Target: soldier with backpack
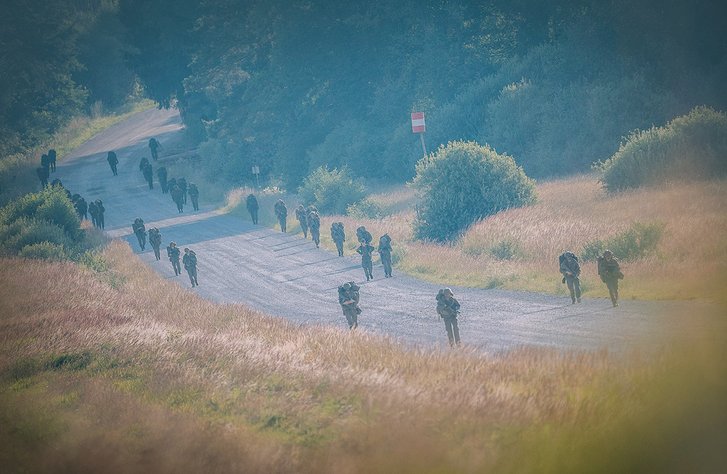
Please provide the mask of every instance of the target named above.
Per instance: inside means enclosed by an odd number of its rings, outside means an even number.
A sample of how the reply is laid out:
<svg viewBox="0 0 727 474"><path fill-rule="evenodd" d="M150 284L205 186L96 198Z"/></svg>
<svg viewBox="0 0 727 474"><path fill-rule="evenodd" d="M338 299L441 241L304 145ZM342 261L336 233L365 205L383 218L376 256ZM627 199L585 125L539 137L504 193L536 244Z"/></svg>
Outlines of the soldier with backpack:
<svg viewBox="0 0 727 474"><path fill-rule="evenodd" d="M193 206L193 210L195 211L199 211L199 206L198 202L199 196L199 191L195 183L191 183L190 182L188 191Z"/></svg>
<svg viewBox="0 0 727 474"><path fill-rule="evenodd" d="M110 150L107 154L107 162L108 162L114 176L118 175L117 169L117 165L119 161L115 152Z"/></svg>
<svg viewBox="0 0 727 474"><path fill-rule="evenodd" d="M307 219L311 234L313 242L316 244L316 248L319 248L320 240L320 217L316 209L311 205L311 209L307 216Z"/></svg>
<svg viewBox="0 0 727 474"><path fill-rule="evenodd" d="M304 234L304 238L307 238L308 230L308 222L307 213L305 208L303 204L299 204L295 211L295 215Z"/></svg>
<svg viewBox="0 0 727 474"><path fill-rule="evenodd" d="M132 225L132 229L138 240L139 245L142 251L146 250L145 249L146 241L146 231L144 221L138 216L134 221Z"/></svg>
<svg viewBox="0 0 727 474"><path fill-rule="evenodd" d="M49 149L48 152L48 156L50 169L51 173L56 171L57 153L55 149Z"/></svg>
<svg viewBox="0 0 727 474"><path fill-rule="evenodd" d="M163 194L169 193L168 192L168 184L167 180L168 176L166 167L162 166L157 169L157 175L160 186Z"/></svg>
<svg viewBox="0 0 727 474"><path fill-rule="evenodd" d="M280 225L281 231L285 233L286 232L287 216L287 208L283 200L279 199L274 206L274 211Z"/></svg>
<svg viewBox="0 0 727 474"><path fill-rule="evenodd" d="M183 195L182 191L179 186L175 184L170 190L170 194L177 207L179 213L182 213L184 204Z"/></svg>
<svg viewBox="0 0 727 474"><path fill-rule="evenodd" d="M142 171L144 177L148 184L150 190L153 189L153 171L152 166L151 164L147 162L144 167Z"/></svg>
<svg viewBox="0 0 727 474"><path fill-rule="evenodd" d="M598 274L601 279L607 286L613 307L618 307L618 280L623 279L625 275L621 272L619 262L614 258L613 253L609 250L605 250L602 256L599 256L597 260L598 264Z"/></svg>
<svg viewBox="0 0 727 474"><path fill-rule="evenodd" d="M182 191L183 197L183 202L186 206L187 202L188 185L186 179L186 178L182 177L182 178L177 179L177 185L180 189Z"/></svg>
<svg viewBox="0 0 727 474"><path fill-rule="evenodd" d="M356 233L358 241L361 243L370 243L372 240L372 235L366 230L365 226L361 226L356 229Z"/></svg>
<svg viewBox="0 0 727 474"><path fill-rule="evenodd" d="M198 286L197 275L197 258L195 252L188 248L184 248L184 255L182 261L183 265L189 276L192 287Z"/></svg>
<svg viewBox="0 0 727 474"><path fill-rule="evenodd" d="M581 302L581 290L579 276L581 271L577 256L568 250L559 256L559 266L560 272L563 276L562 282L567 284L571 299L573 304Z"/></svg>
<svg viewBox="0 0 727 474"><path fill-rule="evenodd" d="M149 242L153 249L155 257L158 262L160 259L160 248L162 240L161 238L161 234L158 228L154 227L148 230L148 234Z"/></svg>
<svg viewBox="0 0 727 474"><path fill-rule="evenodd" d="M345 240L345 235L344 226L342 222L335 222L331 224L331 235L332 239L336 245L338 252L339 257L343 256L343 244Z"/></svg>
<svg viewBox="0 0 727 474"><path fill-rule="evenodd" d="M97 212L97 226L102 229L106 228L105 227L105 222L104 218L105 208L103 205L102 200L99 199L95 201Z"/></svg>
<svg viewBox="0 0 727 474"><path fill-rule="evenodd" d="M356 251L362 256L362 261L361 265L364 270L367 282L368 281L373 279L372 269L373 265L372 259L372 255L375 250L375 248L367 242L361 242L359 246Z"/></svg>
<svg viewBox="0 0 727 474"><path fill-rule="evenodd" d="M343 313L346 319L350 329L354 329L358 327L358 316L362 311L358 305L360 296L359 293L360 288L355 282L351 281L344 284L338 287L339 304L341 305Z"/></svg>
<svg viewBox="0 0 727 474"><path fill-rule="evenodd" d="M96 203L92 200L88 205L88 213L90 214L93 226L95 227L99 227L98 224L98 211Z"/></svg>
<svg viewBox="0 0 727 474"><path fill-rule="evenodd" d="M161 148L161 144L155 139L157 138L151 137L148 143L153 160L156 161L158 158L158 149Z"/></svg>
<svg viewBox="0 0 727 474"><path fill-rule="evenodd" d="M384 235L380 237L378 248L378 252L380 256L383 265L386 278L392 277L392 262L391 255L392 249L391 242L392 240L388 234L384 234Z"/></svg>
<svg viewBox="0 0 727 474"><path fill-rule="evenodd" d="M453 291L449 288L440 289L436 296L437 306L436 308L437 312L444 321L447 334L450 346L459 345L460 343L460 338L457 319L460 309L460 305L457 300L453 297Z"/></svg>
<svg viewBox="0 0 727 474"><path fill-rule="evenodd" d="M167 248L167 255L171 263L176 277L181 273L180 262L180 251L173 240Z"/></svg>
<svg viewBox="0 0 727 474"><path fill-rule="evenodd" d="M258 224L258 218L259 204L254 194L249 194L246 199L246 207L251 217L253 224L256 225Z"/></svg>

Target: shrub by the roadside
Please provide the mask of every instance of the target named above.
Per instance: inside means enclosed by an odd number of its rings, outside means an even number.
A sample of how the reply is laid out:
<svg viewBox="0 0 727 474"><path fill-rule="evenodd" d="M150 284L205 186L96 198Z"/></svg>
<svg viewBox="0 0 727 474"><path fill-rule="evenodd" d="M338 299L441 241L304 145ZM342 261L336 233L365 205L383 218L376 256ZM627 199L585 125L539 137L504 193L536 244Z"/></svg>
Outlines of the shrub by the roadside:
<svg viewBox="0 0 727 474"><path fill-rule="evenodd" d="M695 108L686 115L678 117L662 127L653 127L645 131L637 130L633 132L614 155L603 163L598 163L594 166L603 172L602 182L609 191L616 191L669 181L718 177L727 176L727 114L704 106Z"/></svg>
<svg viewBox="0 0 727 474"><path fill-rule="evenodd" d="M472 224L478 220L506 209L530 204L535 201L534 181L529 178L510 156L499 154L487 145L482 146L474 142L450 142L445 146L441 146L437 152L424 158L417 163L415 177L412 184L418 193L418 206L415 227L415 237L423 240L448 241L457 237Z"/></svg>
<svg viewBox="0 0 727 474"><path fill-rule="evenodd" d="M582 259L585 261L593 261L607 249L611 250L617 258L625 260L632 260L646 256L654 252L663 234L665 225L661 223L654 223L646 224L635 222L631 227L624 231L605 240L597 240L589 242L584 246L582 253Z"/></svg>
<svg viewBox="0 0 727 474"><path fill-rule="evenodd" d="M352 204L347 207L346 213L349 217L358 218L379 219L383 217L384 213L380 205L370 199L366 198L358 202Z"/></svg>
<svg viewBox="0 0 727 474"><path fill-rule="evenodd" d="M24 246L20 251L18 255L21 257L54 261L59 261L66 260L68 256L62 245L55 244L48 242L41 242Z"/></svg>
<svg viewBox="0 0 727 474"><path fill-rule="evenodd" d="M347 168L329 170L325 167L319 167L307 176L298 191L299 198L306 206L313 205L323 214L344 214L349 206L362 200L366 195L364 187L361 183L353 179Z"/></svg>

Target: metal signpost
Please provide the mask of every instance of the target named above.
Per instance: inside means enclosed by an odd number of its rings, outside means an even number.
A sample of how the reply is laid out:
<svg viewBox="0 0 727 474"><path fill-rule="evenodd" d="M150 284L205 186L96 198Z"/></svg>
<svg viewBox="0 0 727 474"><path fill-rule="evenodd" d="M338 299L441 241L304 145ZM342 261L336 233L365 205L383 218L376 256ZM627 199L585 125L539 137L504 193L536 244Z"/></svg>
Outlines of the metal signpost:
<svg viewBox="0 0 727 474"><path fill-rule="evenodd" d="M252 168L252 173L255 175L256 179L256 187L259 191L259 172L260 174L259 166L255 165L253 165Z"/></svg>
<svg viewBox="0 0 727 474"><path fill-rule="evenodd" d="M417 133L419 134L424 155L426 157L427 153L424 139L424 135L426 128L425 121L425 117L423 112L412 112L411 114L412 132L416 134Z"/></svg>

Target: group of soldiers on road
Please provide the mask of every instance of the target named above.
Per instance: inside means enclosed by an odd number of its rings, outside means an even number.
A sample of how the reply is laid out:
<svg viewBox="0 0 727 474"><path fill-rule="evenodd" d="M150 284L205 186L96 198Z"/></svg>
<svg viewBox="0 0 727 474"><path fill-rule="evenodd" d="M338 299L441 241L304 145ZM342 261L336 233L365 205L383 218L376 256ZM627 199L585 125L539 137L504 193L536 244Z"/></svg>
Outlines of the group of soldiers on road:
<svg viewBox="0 0 727 474"><path fill-rule="evenodd" d="M152 248L157 261L161 261L161 254L162 236L160 230L155 227L151 227L147 232L143 218L137 217L132 224L132 228L133 232L137 238L141 251L145 251L148 235L148 241ZM189 248L185 248L182 263L189 277L192 287L198 286L197 257L195 252ZM167 256L172 265L175 276L181 275L180 260L180 251L175 242L173 240L167 247Z"/></svg>
<svg viewBox="0 0 727 474"><path fill-rule="evenodd" d="M43 154L40 159L40 166L36 169L36 173L40 182L42 187L44 188L48 186L51 173L56 171L57 153L55 149L49 149L47 153Z"/></svg>
<svg viewBox="0 0 727 474"><path fill-rule="evenodd" d="M384 271L385 278L392 277L392 238L386 233L379 238L378 247L372 246L373 236L363 225L356 229L357 245L356 252L361 255L361 264L367 282L373 279L373 253L378 252ZM436 311L444 322L449 344L454 347L460 344L458 321L460 306L451 288L442 288L436 295ZM157 176L163 194L169 193L181 214L188 195L195 211L199 210L198 204L199 192L195 183L187 183L185 178L168 179L166 167L157 168ZM559 269L562 276L562 282L566 284L573 304L581 303L580 266L578 258L573 252L567 251L559 256ZM612 305L618 307L618 281L624 278L618 262L609 249L597 258L599 278L607 285ZM338 287L339 303L350 329L358 328L358 317L362 312L360 305L360 286L349 280ZM166 248L175 276L181 275L181 265L187 273L193 288L198 286L197 256L193 250L185 247L183 256L175 242L170 242ZM305 239L310 234L312 240L319 248L321 219L318 210L312 205L307 207L300 203L295 209L295 215ZM93 225L103 229L105 207L100 199L88 203L83 197L66 191L80 219L87 219L90 214ZM147 236L157 261L161 260L162 235L158 228L153 227L147 231L143 219L138 216L131 225L142 251L146 250ZM41 157L41 166L36 170L42 185L47 187L50 173L55 171L57 153L52 149ZM345 229L342 222L333 222L330 227L331 237L336 245L338 256L344 256ZM282 232L287 232L288 209L284 201L279 198L273 209ZM255 194L249 194L246 199L246 206L253 223L258 226L259 204ZM150 188L153 189L153 170L148 158L142 158L138 166ZM114 176L118 175L118 158L113 150L107 153L107 160ZM158 151L162 145L153 137L149 142L153 161L158 160ZM54 180L50 185L62 185L59 180Z"/></svg>

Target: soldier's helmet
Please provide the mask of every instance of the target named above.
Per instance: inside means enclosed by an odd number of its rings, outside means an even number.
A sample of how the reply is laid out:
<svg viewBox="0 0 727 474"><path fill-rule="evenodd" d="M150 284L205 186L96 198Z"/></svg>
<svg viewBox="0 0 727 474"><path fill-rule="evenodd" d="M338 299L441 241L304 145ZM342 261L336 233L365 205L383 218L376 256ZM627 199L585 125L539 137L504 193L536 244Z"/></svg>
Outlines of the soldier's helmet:
<svg viewBox="0 0 727 474"><path fill-rule="evenodd" d="M606 257L612 257L613 255L613 254L610 250L606 250L603 252L603 256Z"/></svg>
<svg viewBox="0 0 727 474"><path fill-rule="evenodd" d="M442 292L444 295L453 296L453 293L451 289L449 288L444 288L442 291Z"/></svg>
<svg viewBox="0 0 727 474"><path fill-rule="evenodd" d="M348 283L344 283L343 286L342 286L345 291L347 291L351 289L351 284L347 282Z"/></svg>
<svg viewBox="0 0 727 474"><path fill-rule="evenodd" d="M176 243L173 241L170 242L170 247L176 247Z"/></svg>

